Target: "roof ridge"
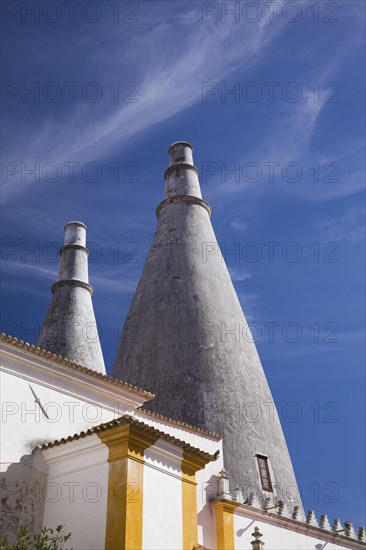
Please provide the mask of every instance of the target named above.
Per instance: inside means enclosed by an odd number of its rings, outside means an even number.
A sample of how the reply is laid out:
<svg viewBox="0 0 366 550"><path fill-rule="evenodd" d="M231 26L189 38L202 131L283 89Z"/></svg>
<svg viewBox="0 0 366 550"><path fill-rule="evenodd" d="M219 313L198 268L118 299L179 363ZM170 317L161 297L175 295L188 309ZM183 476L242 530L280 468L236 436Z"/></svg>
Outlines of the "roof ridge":
<svg viewBox="0 0 366 550"><path fill-rule="evenodd" d="M37 445L37 448L41 450L46 450L65 443L80 439L98 432L107 430L120 425L133 424L141 428L145 431L158 436L167 441L177 445L198 455L211 461L214 461L218 458L211 454L196 447L195 447L184 441L145 423L127 414L125 414L117 418L82 431L50 442Z"/></svg>
<svg viewBox="0 0 366 550"><path fill-rule="evenodd" d="M151 416L162 419L162 420L166 420L173 423L193 430L202 433L209 435L217 439L223 439L223 436L214 432L209 431L204 429L197 426L192 425L185 422L168 417L147 409L142 406L138 406L135 410L146 413Z"/></svg>

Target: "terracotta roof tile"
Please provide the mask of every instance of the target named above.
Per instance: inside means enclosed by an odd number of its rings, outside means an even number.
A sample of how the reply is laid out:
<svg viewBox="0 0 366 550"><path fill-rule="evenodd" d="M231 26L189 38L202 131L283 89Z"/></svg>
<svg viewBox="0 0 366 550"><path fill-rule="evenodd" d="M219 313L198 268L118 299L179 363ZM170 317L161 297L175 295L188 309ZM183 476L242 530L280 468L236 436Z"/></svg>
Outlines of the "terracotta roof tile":
<svg viewBox="0 0 366 550"><path fill-rule="evenodd" d="M1 333L0 340L14 346L25 350L33 354L63 365L70 368L94 377L114 385L125 388L128 391L139 394L149 400L154 398L154 394L122 381L97 372L82 365L73 362L68 359L61 356L45 350L37 346L28 343L24 341L3 333Z"/></svg>
<svg viewBox="0 0 366 550"><path fill-rule="evenodd" d="M134 425L145 431L157 436L162 439L193 453L207 459L209 461L214 461L218 458L211 454L192 446L186 442L159 430L151 426L128 415L124 415L111 421L100 424L89 429L73 435L40 445L37 447L42 450L46 450L60 445L86 437L95 433L101 432L118 426L122 426L127 424Z"/></svg>
<svg viewBox="0 0 366 550"><path fill-rule="evenodd" d="M179 426L201 433L206 434L215 439L219 440L223 439L223 436L213 432L208 431L202 428L197 427L181 421L176 420L172 418L161 415L152 411L150 411L140 405L136 410L147 414L151 416L161 420L165 420Z"/></svg>

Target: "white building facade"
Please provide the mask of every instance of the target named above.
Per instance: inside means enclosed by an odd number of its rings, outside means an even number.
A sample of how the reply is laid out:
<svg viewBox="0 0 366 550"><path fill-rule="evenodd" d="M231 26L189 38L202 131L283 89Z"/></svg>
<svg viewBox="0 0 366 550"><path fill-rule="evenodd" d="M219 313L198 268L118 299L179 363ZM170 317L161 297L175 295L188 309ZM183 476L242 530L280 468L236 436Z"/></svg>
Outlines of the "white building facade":
<svg viewBox="0 0 366 550"><path fill-rule="evenodd" d="M267 548L275 550L305 550L350 548L359 549L365 547L365 532L362 528L355 530L351 524L337 520L331 524L325 516L317 519L313 512L296 519L297 510L284 505L263 507L254 494L243 504L243 496L232 488L225 472L222 456L222 437L146 411L142 406L154 397L150 393L115 380L21 341L1 335L2 438L1 443L1 532L13 540L21 523L37 532L43 525L53 527L63 523L66 532L72 532L71 546L74 550L127 549L162 550L204 548L215 550L251 549L253 543L262 549L260 540L253 539L254 527L259 529Z"/></svg>
<svg viewBox="0 0 366 550"><path fill-rule="evenodd" d="M83 336L85 326L96 325L87 265L86 226L79 221L66 224L58 280L52 288L53 296L38 345L32 345L5 334L1 335L1 533L13 543L21 524L36 534L44 526L54 528L61 523L72 536L70 544L74 550L264 550L326 550L366 548L365 529L337 519L330 522L326 515L316 518L314 511L304 513L299 493L284 500L277 489L287 483L298 487L278 417L269 425L261 423L233 427L220 421L218 430L208 411L202 410L203 399L235 401L242 391L256 403L273 402L255 346L233 348L213 339L210 331L206 342L195 339L198 325L204 321L208 310L217 324L223 311L226 318L245 319L227 271L216 257L212 263L199 261L200 240L215 239L209 220L210 207L203 201L189 143L179 142L170 147L171 162L166 174L166 197L158 207L159 227L131 308L132 321L144 332L135 349L125 338L130 316L126 321L113 373L117 378L107 377L99 341L93 337L91 347ZM141 376L143 389L131 382Z"/></svg>

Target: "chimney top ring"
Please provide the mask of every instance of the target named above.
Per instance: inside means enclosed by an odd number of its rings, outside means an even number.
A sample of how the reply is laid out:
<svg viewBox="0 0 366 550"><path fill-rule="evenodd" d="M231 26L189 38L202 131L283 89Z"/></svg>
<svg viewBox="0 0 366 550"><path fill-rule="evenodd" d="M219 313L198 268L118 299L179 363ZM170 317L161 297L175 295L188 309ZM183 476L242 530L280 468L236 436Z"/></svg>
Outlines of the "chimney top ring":
<svg viewBox="0 0 366 550"><path fill-rule="evenodd" d="M178 141L173 143L172 143L169 148L168 152L170 155L171 149L178 145L183 145L189 147L193 152L193 148L191 144L185 141Z"/></svg>
<svg viewBox="0 0 366 550"><path fill-rule="evenodd" d="M82 227L86 230L87 230L87 226L82 222L78 221L71 221L67 223L64 228L64 231L66 231L66 228L69 226L74 225Z"/></svg>

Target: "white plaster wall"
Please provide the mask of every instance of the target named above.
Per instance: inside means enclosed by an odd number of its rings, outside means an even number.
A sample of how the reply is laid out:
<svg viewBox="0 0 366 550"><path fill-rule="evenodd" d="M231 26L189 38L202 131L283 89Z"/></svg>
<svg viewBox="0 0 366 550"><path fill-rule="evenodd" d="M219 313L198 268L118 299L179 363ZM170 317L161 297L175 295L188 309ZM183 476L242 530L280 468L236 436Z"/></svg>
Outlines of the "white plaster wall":
<svg viewBox="0 0 366 550"><path fill-rule="evenodd" d="M181 550L183 538L182 525L182 491L181 468L182 453L180 449L161 441L145 451L143 504L143 550Z"/></svg>
<svg viewBox="0 0 366 550"><path fill-rule="evenodd" d="M196 472L197 490L197 502L198 524L198 542L202 545L208 548L216 548L216 529L214 513L210 501L212 497L216 496L218 488L217 482L219 473L223 468L223 456L220 442L218 442L220 450L220 455L216 461L208 463L204 469Z"/></svg>
<svg viewBox="0 0 366 550"><path fill-rule="evenodd" d="M115 417L114 413L97 405L66 394L60 391L35 382L29 379L1 372L1 393L2 397L1 412L2 421L1 438L1 470L5 471L10 463L18 463L22 457L28 457L36 445L48 442L77 433L101 422L111 420ZM45 408L50 419L45 418L35 400L30 388L29 383Z"/></svg>
<svg viewBox="0 0 366 550"><path fill-rule="evenodd" d="M222 439L218 440L202 432L195 431L188 428L172 422L168 420L161 419L139 410L135 410L132 415L137 419L143 422L175 437L193 446L211 454L215 454L216 450L221 449L221 455L222 453Z"/></svg>
<svg viewBox="0 0 366 550"><path fill-rule="evenodd" d="M214 548L216 544L216 535L215 520L212 508L209 501L210 495L215 493L217 489L217 479L218 473L224 468L223 459L222 440L218 440L206 434L191 430L183 426L178 425L166 420L154 417L142 411L136 410L132 415L145 423L186 442L193 446L211 454L215 454L218 450L220 453L217 460L206 465L205 469L198 471L196 475L197 487L198 538L199 543L210 548ZM149 457L149 452L153 454L153 447L144 454ZM148 546L148 548L160 548L160 546ZM143 493L146 494L146 487ZM168 544L167 548L171 548Z"/></svg>
<svg viewBox="0 0 366 550"><path fill-rule="evenodd" d="M45 496L44 524L48 527L65 524L65 532L72 532L72 538L67 546L77 550L104 550L105 541L108 488L108 449L95 434L82 439L72 442L57 448L43 451L43 455L49 463L49 474Z"/></svg>
<svg viewBox="0 0 366 550"><path fill-rule="evenodd" d="M92 419L111 420L114 413L89 403L38 382L34 378L1 372L1 428L0 433L1 509L2 533L9 537L9 542L14 542L20 524L24 524L36 533L45 523L43 518L44 506L42 491L47 478L47 465L34 449L37 445L72 435L89 428L95 423ZM37 404L29 386L29 382L50 418L46 419ZM62 523L56 519L56 524Z"/></svg>
<svg viewBox="0 0 366 550"><path fill-rule="evenodd" d="M224 466L223 459L222 441L203 433L193 431L183 426L177 425L167 420L154 417L142 411L136 410L133 415L140 420L154 427L190 444L191 445L211 454L215 454L216 450L220 452L218 459L216 461L208 463L204 469L197 472L196 476L197 486L198 539L199 543L210 548L214 548L216 544L216 533L215 520L212 508L210 505L210 495L214 495L217 489L217 476ZM151 447L145 454L148 458L151 454L155 457L154 450L157 447Z"/></svg>
<svg viewBox="0 0 366 550"><path fill-rule="evenodd" d="M337 545L326 540L287 529L283 527L260 521L234 513L235 550L247 550L251 548L252 534L257 525L263 535L262 539L265 544L265 548L272 550L321 550L326 544L326 550L337 550L346 548L341 545Z"/></svg>

